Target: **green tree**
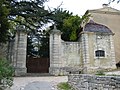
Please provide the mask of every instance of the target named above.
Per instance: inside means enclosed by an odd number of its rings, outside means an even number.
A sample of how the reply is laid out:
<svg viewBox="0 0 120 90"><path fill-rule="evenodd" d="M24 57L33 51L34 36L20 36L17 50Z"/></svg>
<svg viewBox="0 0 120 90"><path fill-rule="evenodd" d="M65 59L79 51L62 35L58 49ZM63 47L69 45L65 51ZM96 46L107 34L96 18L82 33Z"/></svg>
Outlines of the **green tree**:
<svg viewBox="0 0 120 90"><path fill-rule="evenodd" d="M64 18L63 27L63 32L62 37L64 40L71 41L75 41L77 38L77 30L81 29L80 28L80 26L81 18L77 15L75 16L70 16L69 18L65 19ZM66 32L67 32L67 33L66 34Z"/></svg>
<svg viewBox="0 0 120 90"><path fill-rule="evenodd" d="M13 29L14 25L13 24L17 23L16 24L17 26L20 25L24 25L26 27L28 31L32 31L35 32L35 30L36 30L46 23L49 22L50 19L49 18L52 14L53 13L49 11L44 9L44 3L48 0L1 0L0 3L0 39L1 37L0 43L3 42L5 42L7 39L10 31L14 32L16 30L10 30L8 29ZM12 26L11 24L12 23Z"/></svg>
<svg viewBox="0 0 120 90"><path fill-rule="evenodd" d="M10 11L8 7L8 2L7 4L6 0L0 0L0 42L4 43L5 42L7 41L7 38L9 26L8 18L9 12Z"/></svg>
<svg viewBox="0 0 120 90"><path fill-rule="evenodd" d="M40 48L39 53L40 57L48 57L49 59L49 30L44 30L42 34L43 34L40 40Z"/></svg>
<svg viewBox="0 0 120 90"><path fill-rule="evenodd" d="M66 21L71 17L73 16L74 17L72 13L66 10L61 9L63 8L58 8L60 9L56 10L55 14L54 14L52 18L51 16L51 18L56 25L57 25L57 29L62 30L60 31L64 34L62 34L62 39L65 40L70 41L70 37L69 39L70 34L69 36L67 35L71 33L68 29L68 27L71 28L68 26L66 26L64 25L65 21L66 19ZM52 30L54 26L51 26L51 30ZM70 23L71 23L71 22L70 21Z"/></svg>
<svg viewBox="0 0 120 90"><path fill-rule="evenodd" d="M57 26L57 28L61 28L61 25L63 25L63 20L68 18L68 17L72 16L73 13L72 13L67 10L63 10L63 8L60 8L56 9L55 7L54 11L55 11L51 17L50 18ZM52 26L52 28L53 28L53 27Z"/></svg>
<svg viewBox="0 0 120 90"><path fill-rule="evenodd" d="M36 32L36 34L31 33L29 34L27 44L28 42L27 47L27 55L30 56L45 57L49 57L49 30L44 30L42 31L38 32L40 31Z"/></svg>
<svg viewBox="0 0 120 90"><path fill-rule="evenodd" d="M80 24L85 23L89 20L90 14L89 15L88 11L81 17L77 16L79 15L74 15L68 11L66 10L60 9L55 13L55 17L53 14L54 18L53 21L54 21L56 25L57 23L57 29L61 30L62 34L62 39L66 41L76 41L78 36L78 32L79 33L81 29ZM52 31L53 27L53 25L51 28Z"/></svg>
<svg viewBox="0 0 120 90"><path fill-rule="evenodd" d="M70 41L76 41L78 38L78 34L80 33L81 29L82 29L81 24L84 24L88 22L90 16L91 16L88 11L81 17L80 17L77 15L73 15L68 18L64 19L63 22L62 33L63 31L62 38L63 40Z"/></svg>
<svg viewBox="0 0 120 90"><path fill-rule="evenodd" d="M13 78L14 72L13 68L6 59L0 58L0 90L5 90L5 88L10 87L13 85Z"/></svg>
<svg viewBox="0 0 120 90"><path fill-rule="evenodd" d="M34 39L29 35L28 34L27 43L27 55L29 56L33 56L34 52L33 54L33 48L34 48L32 39Z"/></svg>
<svg viewBox="0 0 120 90"><path fill-rule="evenodd" d="M40 28L43 24L48 22L48 16L52 14L47 10L44 9L44 3L48 0L26 0L20 1L12 0L10 4L11 11L10 12L9 17L10 17L9 19L13 21L17 22L21 25L23 25L30 30L34 30ZM20 19L15 19L16 16L22 18Z"/></svg>

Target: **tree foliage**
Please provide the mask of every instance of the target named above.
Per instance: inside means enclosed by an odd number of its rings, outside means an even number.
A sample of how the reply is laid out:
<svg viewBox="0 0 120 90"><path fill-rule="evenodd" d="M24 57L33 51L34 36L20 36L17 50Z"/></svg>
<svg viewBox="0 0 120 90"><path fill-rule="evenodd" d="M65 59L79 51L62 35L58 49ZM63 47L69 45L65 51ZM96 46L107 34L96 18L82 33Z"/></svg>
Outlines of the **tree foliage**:
<svg viewBox="0 0 120 90"><path fill-rule="evenodd" d="M80 28L80 26L81 18L77 15L75 16L70 16L69 18L65 19L64 18L63 25L62 31L63 30L62 38L67 41L75 41L77 38L77 30L81 29ZM67 32L67 33L66 34L66 32Z"/></svg>
<svg viewBox="0 0 120 90"><path fill-rule="evenodd" d="M8 33L9 25L8 19L9 11L10 11L8 7L8 2L7 4L6 0L0 0L0 42L4 43L5 41L6 43Z"/></svg>
<svg viewBox="0 0 120 90"><path fill-rule="evenodd" d="M13 78L14 72L13 68L6 59L0 58L0 90L5 90L5 88L10 87L13 85Z"/></svg>
<svg viewBox="0 0 120 90"><path fill-rule="evenodd" d="M34 47L32 39L33 39L33 37L29 35L27 39L27 55L29 56L33 56L33 51Z"/></svg>
<svg viewBox="0 0 120 90"><path fill-rule="evenodd" d="M27 46L27 54L28 56L41 57L49 57L49 30L42 30L44 31L40 31L36 32L36 34L31 33L33 32L29 33L28 41L26 42L28 43Z"/></svg>
<svg viewBox="0 0 120 90"><path fill-rule="evenodd" d="M55 24L57 25L57 29L61 30L62 34L62 39L66 41L76 41L78 36L78 32L79 33L81 29L80 24L87 22L89 20L90 14L89 15L88 11L81 17L77 15L74 15L68 11L67 10L59 9L56 13L53 20L54 20ZM50 29L53 29L53 25L52 28Z"/></svg>
<svg viewBox="0 0 120 90"><path fill-rule="evenodd" d="M15 29L13 24L18 25L22 25L26 27L28 31L32 31L34 32L39 28L45 23L49 22L49 16L53 15L52 14L52 12L49 12L47 9L46 11L43 4L48 0L1 0L0 3L0 39L1 37L0 43L4 41L5 42L7 40L9 31L14 28ZM14 31L13 29L12 31Z"/></svg>
<svg viewBox="0 0 120 90"><path fill-rule="evenodd" d="M48 17L51 13L47 10L44 9L44 5L43 5L46 0L33 0L35 1L31 0L27 0L19 1L19 2L15 0L13 0L12 2L11 0L10 7L11 5L11 10L9 15L9 19L13 21L17 22L21 25L23 25L31 30L34 29L32 30L40 28L44 23L48 22ZM15 17L19 17L22 19L15 19Z"/></svg>
<svg viewBox="0 0 120 90"><path fill-rule="evenodd" d="M75 25L74 22L77 23L79 23L79 20L76 19L80 18L79 19L81 18L78 16L73 16L73 14L66 10L64 10L60 8L61 9L58 9L55 13L55 14L52 19L57 26L57 29L62 30L60 31L64 34L62 34L62 39L68 41L74 40L72 39L76 37L76 34L75 36L76 33L75 34L76 29L75 27L77 27L75 26L79 27L79 25L77 25L79 24ZM51 28L52 31L53 27L53 25ZM74 27L72 27L73 25Z"/></svg>
<svg viewBox="0 0 120 90"><path fill-rule="evenodd" d="M120 1L120 0L109 0L109 4L110 3L117 1L118 4Z"/></svg>
<svg viewBox="0 0 120 90"><path fill-rule="evenodd" d="M40 40L40 46L39 49L40 47L39 52L40 57L48 57L49 59L49 31L48 30L44 30L42 34L42 36Z"/></svg>

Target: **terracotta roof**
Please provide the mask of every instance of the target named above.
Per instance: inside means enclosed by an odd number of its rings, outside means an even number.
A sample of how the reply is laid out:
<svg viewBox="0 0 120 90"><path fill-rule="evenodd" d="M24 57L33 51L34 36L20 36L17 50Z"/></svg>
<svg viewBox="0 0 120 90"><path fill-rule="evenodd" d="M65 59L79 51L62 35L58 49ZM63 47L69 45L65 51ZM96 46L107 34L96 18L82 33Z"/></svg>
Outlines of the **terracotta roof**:
<svg viewBox="0 0 120 90"><path fill-rule="evenodd" d="M90 22L85 25L84 30L84 31L91 32L102 33L106 33L113 34L113 33L107 26L100 24L96 23L92 20L90 20Z"/></svg>

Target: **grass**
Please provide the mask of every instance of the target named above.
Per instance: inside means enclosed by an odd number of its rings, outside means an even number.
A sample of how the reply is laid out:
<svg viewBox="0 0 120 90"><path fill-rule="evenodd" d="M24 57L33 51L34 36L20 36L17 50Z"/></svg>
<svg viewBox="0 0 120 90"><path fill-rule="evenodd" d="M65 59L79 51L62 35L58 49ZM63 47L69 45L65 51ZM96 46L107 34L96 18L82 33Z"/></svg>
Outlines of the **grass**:
<svg viewBox="0 0 120 90"><path fill-rule="evenodd" d="M120 75L113 74L109 74L106 76L120 76Z"/></svg>
<svg viewBox="0 0 120 90"><path fill-rule="evenodd" d="M104 71L100 70L98 71L97 71L95 75L105 75Z"/></svg>
<svg viewBox="0 0 120 90"><path fill-rule="evenodd" d="M63 83L59 83L57 86L58 90L75 90L66 82L61 82Z"/></svg>

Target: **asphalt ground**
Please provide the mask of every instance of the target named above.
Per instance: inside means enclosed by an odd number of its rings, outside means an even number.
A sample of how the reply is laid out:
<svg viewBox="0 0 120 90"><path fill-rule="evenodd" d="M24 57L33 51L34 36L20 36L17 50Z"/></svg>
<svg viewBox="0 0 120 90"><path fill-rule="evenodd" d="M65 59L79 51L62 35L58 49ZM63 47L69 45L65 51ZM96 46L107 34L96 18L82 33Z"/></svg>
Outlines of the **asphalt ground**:
<svg viewBox="0 0 120 90"><path fill-rule="evenodd" d="M9 90L57 90L57 84L61 82L67 82L68 81L68 77L66 76L40 76L38 77L14 77L14 82L12 83L14 83L12 87L10 88L12 89L6 89Z"/></svg>

